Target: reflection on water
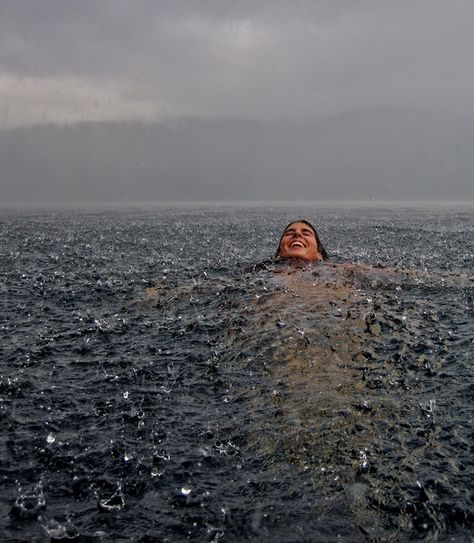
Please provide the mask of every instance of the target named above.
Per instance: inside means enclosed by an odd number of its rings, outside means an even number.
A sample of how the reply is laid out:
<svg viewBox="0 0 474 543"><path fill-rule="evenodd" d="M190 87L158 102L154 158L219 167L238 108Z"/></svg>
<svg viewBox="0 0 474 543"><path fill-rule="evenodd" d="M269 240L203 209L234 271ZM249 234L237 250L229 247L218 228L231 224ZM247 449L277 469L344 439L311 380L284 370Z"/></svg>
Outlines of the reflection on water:
<svg viewBox="0 0 474 543"><path fill-rule="evenodd" d="M0 378L1 454L0 526L5 541L184 541L468 541L473 518L471 501L472 391L470 365L473 338L472 215L459 213L449 216L372 211L368 214L344 210L318 213L337 256L329 262L306 266L261 261L273 252L279 229L295 216L282 217L282 211L255 210L227 213L176 210L128 214L13 214L3 219L4 243L0 264L2 373ZM389 266L340 264L344 261L382 261ZM396 268L402 259L408 272Z"/></svg>

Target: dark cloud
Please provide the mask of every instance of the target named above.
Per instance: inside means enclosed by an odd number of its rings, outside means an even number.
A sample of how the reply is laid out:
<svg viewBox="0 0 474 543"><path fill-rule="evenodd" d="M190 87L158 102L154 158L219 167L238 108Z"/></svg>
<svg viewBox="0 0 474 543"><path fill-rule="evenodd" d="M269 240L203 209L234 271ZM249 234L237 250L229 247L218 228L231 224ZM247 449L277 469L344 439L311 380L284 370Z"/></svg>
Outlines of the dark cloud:
<svg viewBox="0 0 474 543"><path fill-rule="evenodd" d="M312 198L469 198L473 191L474 77L470 59L474 45L474 4L473 0L390 2L375 0L140 0L17 0L0 4L0 152L4 182L0 189L0 201L55 199L140 199L267 198L297 199ZM169 131L170 121L179 123L179 129Z"/></svg>
<svg viewBox="0 0 474 543"><path fill-rule="evenodd" d="M57 0L21 1L3 3L0 15L0 99L10 102L9 124L14 124L16 88L9 94L12 80L29 77L38 79L37 87L44 97L55 82L58 94L74 80L89 89L108 118L103 89L110 89L110 101L115 101L118 118L152 117L159 118L168 115L196 115L204 117L241 117L267 119L277 118L302 121L326 117L342 111L376 105L425 105L457 109L473 116L474 75L468 64L474 41L470 26L474 16L474 3L458 0L448 3L427 0L405 3L369 1L239 1L101 1L65 2ZM81 112L77 120L95 119L94 113L72 93L69 120L74 120L73 110ZM136 108L130 104L142 100L146 107ZM46 96L41 107L48 109ZM31 122L39 121L32 113ZM52 113L46 117L57 120Z"/></svg>

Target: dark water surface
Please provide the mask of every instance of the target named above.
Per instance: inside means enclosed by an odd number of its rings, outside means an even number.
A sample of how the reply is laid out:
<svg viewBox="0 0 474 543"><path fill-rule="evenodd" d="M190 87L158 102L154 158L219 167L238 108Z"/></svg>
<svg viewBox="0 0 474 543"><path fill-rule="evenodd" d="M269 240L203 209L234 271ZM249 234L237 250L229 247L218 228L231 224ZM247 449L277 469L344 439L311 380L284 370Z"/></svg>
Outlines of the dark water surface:
<svg viewBox="0 0 474 543"><path fill-rule="evenodd" d="M244 542L471 541L473 522L472 404L474 219L473 208L408 210L382 209L294 209L268 208L159 209L115 211L0 211L0 364L0 530L2 541L199 541ZM272 263L254 267L274 253L279 234L290 218L313 219L332 258L330 263L297 267ZM357 262L371 266L349 267L341 262Z"/></svg>

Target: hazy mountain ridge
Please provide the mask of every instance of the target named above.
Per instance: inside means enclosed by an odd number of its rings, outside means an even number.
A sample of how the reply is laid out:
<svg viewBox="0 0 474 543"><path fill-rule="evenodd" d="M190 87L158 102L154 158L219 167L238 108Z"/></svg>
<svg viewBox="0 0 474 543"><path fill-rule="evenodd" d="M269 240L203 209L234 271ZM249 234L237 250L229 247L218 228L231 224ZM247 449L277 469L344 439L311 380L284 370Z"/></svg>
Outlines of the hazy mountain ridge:
<svg viewBox="0 0 474 543"><path fill-rule="evenodd" d="M122 123L83 123L67 126L41 125L0 131L0 159L2 166L0 181L0 202L35 202L134 200L243 200L426 199L474 199L474 122L444 113L396 108L380 108L339 115L314 125L300 125L278 122L184 119L160 124Z"/></svg>

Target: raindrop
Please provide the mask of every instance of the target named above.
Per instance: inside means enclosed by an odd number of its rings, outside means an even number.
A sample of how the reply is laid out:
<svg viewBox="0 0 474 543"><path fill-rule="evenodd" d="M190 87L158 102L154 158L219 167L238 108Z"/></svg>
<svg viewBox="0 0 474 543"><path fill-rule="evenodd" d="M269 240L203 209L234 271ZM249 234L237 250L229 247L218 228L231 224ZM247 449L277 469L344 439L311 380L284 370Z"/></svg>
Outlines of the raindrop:
<svg viewBox="0 0 474 543"><path fill-rule="evenodd" d="M106 511L120 510L124 508L125 504L120 483L117 483L117 489L115 493L110 498L100 499L98 503L99 509Z"/></svg>
<svg viewBox="0 0 474 543"><path fill-rule="evenodd" d="M42 525L48 536L53 540L63 541L70 540L76 540L79 534L76 527L68 520L65 524L61 524L54 519L42 519Z"/></svg>
<svg viewBox="0 0 474 543"><path fill-rule="evenodd" d="M19 518L32 518L36 519L41 511L46 507L46 502L41 483L40 483L28 494L20 494L11 510L12 515Z"/></svg>

